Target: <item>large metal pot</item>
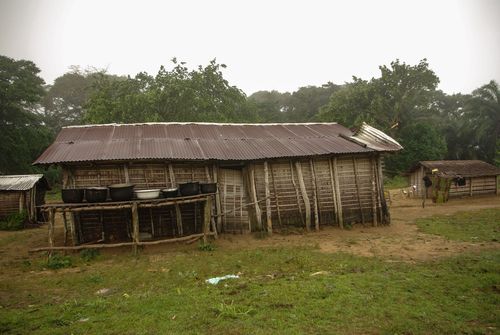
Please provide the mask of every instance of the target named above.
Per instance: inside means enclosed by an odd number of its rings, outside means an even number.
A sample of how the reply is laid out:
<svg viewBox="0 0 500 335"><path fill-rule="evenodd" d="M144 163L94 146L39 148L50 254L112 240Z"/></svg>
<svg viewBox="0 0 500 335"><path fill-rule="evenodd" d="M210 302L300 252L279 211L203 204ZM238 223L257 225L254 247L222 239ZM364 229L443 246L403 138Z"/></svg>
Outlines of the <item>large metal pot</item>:
<svg viewBox="0 0 500 335"><path fill-rule="evenodd" d="M89 188L85 188L85 197L86 201L92 203L101 202L105 202L107 198L108 192L108 188L106 187L93 187Z"/></svg>
<svg viewBox="0 0 500 335"><path fill-rule="evenodd" d="M82 189L62 189L61 191L62 199L64 203L81 203L83 200L84 194L84 190Z"/></svg>
<svg viewBox="0 0 500 335"><path fill-rule="evenodd" d="M187 182L189 183L185 183L179 184L179 189L182 196L190 196L199 194L200 189L199 184L199 182Z"/></svg>
<svg viewBox="0 0 500 335"><path fill-rule="evenodd" d="M134 191L136 199L145 200L154 199L158 198L160 194L160 189L148 189L146 190L138 190Z"/></svg>
<svg viewBox="0 0 500 335"><path fill-rule="evenodd" d="M134 194L133 187L134 189L134 184L122 183L120 184L113 184L108 186L110 194L111 199L114 201L127 201L132 199Z"/></svg>
<svg viewBox="0 0 500 335"><path fill-rule="evenodd" d="M168 198L173 198L178 196L178 188L166 188L161 190L163 197Z"/></svg>
<svg viewBox="0 0 500 335"><path fill-rule="evenodd" d="M201 193L216 193L217 189L217 183L201 183L200 186Z"/></svg>

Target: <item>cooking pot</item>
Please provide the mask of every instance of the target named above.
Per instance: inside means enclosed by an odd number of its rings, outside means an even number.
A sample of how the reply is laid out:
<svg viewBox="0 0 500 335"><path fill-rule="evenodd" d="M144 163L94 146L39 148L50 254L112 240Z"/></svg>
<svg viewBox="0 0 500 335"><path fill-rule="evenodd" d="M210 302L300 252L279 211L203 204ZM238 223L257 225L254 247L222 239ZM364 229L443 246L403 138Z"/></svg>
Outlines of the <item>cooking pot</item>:
<svg viewBox="0 0 500 335"><path fill-rule="evenodd" d="M68 203L81 203L83 200L84 194L84 190L82 189L62 189L61 192L63 202Z"/></svg>
<svg viewBox="0 0 500 335"><path fill-rule="evenodd" d="M123 183L119 184L113 184L108 186L110 194L111 199L114 201L127 201L132 199L134 194L133 190L134 186L133 184Z"/></svg>
<svg viewBox="0 0 500 335"><path fill-rule="evenodd" d="M166 188L161 190L162 194L165 198L170 198L177 197L178 195L178 188Z"/></svg>
<svg viewBox="0 0 500 335"><path fill-rule="evenodd" d="M155 199L159 197L160 193L160 189L148 189L146 190L138 190L134 191L135 195L137 199L145 200L150 199Z"/></svg>
<svg viewBox="0 0 500 335"><path fill-rule="evenodd" d="M108 188L106 187L93 187L89 188L85 188L85 197L86 201L92 203L101 202L105 202L107 198L108 192Z"/></svg>
<svg viewBox="0 0 500 335"><path fill-rule="evenodd" d="M201 183L200 185L201 193L216 193L217 189L217 183Z"/></svg>
<svg viewBox="0 0 500 335"><path fill-rule="evenodd" d="M200 190L199 186L199 182L187 182L189 183L185 183L179 184L179 189L182 196L190 196L199 194L199 190Z"/></svg>

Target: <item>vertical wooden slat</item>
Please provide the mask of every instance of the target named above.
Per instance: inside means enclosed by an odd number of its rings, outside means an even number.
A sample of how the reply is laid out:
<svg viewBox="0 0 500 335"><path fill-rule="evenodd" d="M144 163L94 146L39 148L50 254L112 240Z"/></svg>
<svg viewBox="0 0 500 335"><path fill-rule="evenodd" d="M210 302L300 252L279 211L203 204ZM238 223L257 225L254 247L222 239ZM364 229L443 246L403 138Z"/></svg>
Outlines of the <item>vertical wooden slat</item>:
<svg viewBox="0 0 500 335"><path fill-rule="evenodd" d="M313 187L313 195L315 219L315 230L319 231L320 225L319 219L320 217L319 210L318 193L315 170L314 166L314 162L311 158L309 161L311 171Z"/></svg>
<svg viewBox="0 0 500 335"><path fill-rule="evenodd" d="M266 204L266 225L268 234L272 235L272 230L273 230L272 226L271 209L271 201L269 185L269 172L268 165L267 161L264 161L264 184L265 188Z"/></svg>
<svg viewBox="0 0 500 335"><path fill-rule="evenodd" d="M279 201L279 197L276 186L275 178L274 174L273 167L272 163L269 163L269 168L271 172L272 183L273 185L273 190L275 198L279 226L282 227L282 225Z"/></svg>
<svg viewBox="0 0 500 335"><path fill-rule="evenodd" d="M211 196L207 196L205 201L204 208L204 213L203 236L203 240L205 244L207 243L207 239L210 228L210 220L212 216L212 200Z"/></svg>
<svg viewBox="0 0 500 335"><path fill-rule="evenodd" d="M255 212L257 223L257 228L262 231L262 222L261 211L257 198L255 182L255 169L252 163L249 165L250 179L250 184L252 200L255 204L254 205Z"/></svg>
<svg viewBox="0 0 500 335"><path fill-rule="evenodd" d="M370 161L372 166L371 173L372 193L372 210L373 222L373 226L378 226L377 212L376 203L376 185L375 176L374 161L373 157Z"/></svg>
<svg viewBox="0 0 500 335"><path fill-rule="evenodd" d="M332 194L333 206L336 222L340 226L339 212L338 205L337 196L335 186L335 182L333 168L333 163L331 158L329 159L328 160L328 164L330 177L330 181L332 190Z"/></svg>
<svg viewBox="0 0 500 335"><path fill-rule="evenodd" d="M382 208L382 202L386 203L385 202L383 179L382 162L382 157L380 154L376 160L375 159L376 165L376 175L378 202L378 209L381 222L383 224L385 223L390 224L390 222L385 222L385 217Z"/></svg>
<svg viewBox="0 0 500 335"><path fill-rule="evenodd" d="M361 201L360 189L358 171L357 161L355 157L352 158L354 169L354 176L357 193L357 197L359 210L360 211L362 224L364 225L365 223L364 215L362 206Z"/></svg>
<svg viewBox="0 0 500 335"><path fill-rule="evenodd" d="M335 186L335 190L336 194L339 217L339 225L342 229L344 228L343 223L343 212L341 195L340 190L340 183L338 175L337 164L337 157L334 157L332 163L333 171Z"/></svg>
<svg viewBox="0 0 500 335"><path fill-rule="evenodd" d="M295 191L297 204L300 216L301 221L303 225L306 225L304 219L300 202L300 199L299 190L296 184L294 176L294 168L291 160L289 163L291 174L291 180ZM303 198L304 202L306 201Z"/></svg>
<svg viewBox="0 0 500 335"><path fill-rule="evenodd" d="M62 213L63 219L64 237L64 246L68 245L67 244L68 226L66 214L66 212L64 212Z"/></svg>
<svg viewBox="0 0 500 335"><path fill-rule="evenodd" d="M215 197L215 202L217 214L217 229L219 232L222 231L222 218L220 214L222 213L221 206L218 175L218 166L214 164L212 167L214 182L217 183L217 189Z"/></svg>
<svg viewBox="0 0 500 335"><path fill-rule="evenodd" d="M472 198L473 192L473 179L472 177L468 179L470 180L469 184L469 196L471 196Z"/></svg>
<svg viewBox="0 0 500 335"><path fill-rule="evenodd" d="M54 245L54 234L55 214L55 208L50 208L49 211L49 216L48 233L48 237L49 247L53 247ZM51 251L49 251L49 258L51 255Z"/></svg>
<svg viewBox="0 0 500 335"><path fill-rule="evenodd" d="M297 172L297 178L299 182L299 185L302 197L304 201L305 207L305 216L306 214L305 222L306 230L310 232L311 224L311 211L310 202L305 185L304 179L303 176L301 162L296 160L295 165Z"/></svg>
<svg viewBox="0 0 500 335"><path fill-rule="evenodd" d="M123 166L123 171L125 179L125 183L129 183L130 181L128 166L128 165L126 162Z"/></svg>

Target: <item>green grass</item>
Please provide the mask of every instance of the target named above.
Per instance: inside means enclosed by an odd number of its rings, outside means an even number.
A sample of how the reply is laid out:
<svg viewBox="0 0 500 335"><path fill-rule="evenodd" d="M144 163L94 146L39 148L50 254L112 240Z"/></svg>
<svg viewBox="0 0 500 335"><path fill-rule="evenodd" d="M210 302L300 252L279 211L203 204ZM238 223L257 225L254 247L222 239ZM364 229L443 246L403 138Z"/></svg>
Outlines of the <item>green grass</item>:
<svg viewBox="0 0 500 335"><path fill-rule="evenodd" d="M60 185L53 185L51 190L47 191L45 195L45 200L48 202L58 202L62 201L61 193L61 189Z"/></svg>
<svg viewBox="0 0 500 335"><path fill-rule="evenodd" d="M439 216L417 220L417 224L420 230L426 233L440 235L452 240L475 242L500 241L500 208L477 211L459 213L452 216Z"/></svg>
<svg viewBox="0 0 500 335"><path fill-rule="evenodd" d="M47 260L41 258L9 263L9 267L3 265L0 271L0 333L11 334L316 334L457 334L488 334L500 330L498 306L500 302L500 252L484 252L479 255L464 255L436 262L412 264L388 262L382 259L357 257L345 254L323 254L314 249L292 247L234 251L217 249L209 252L194 249L135 257L124 254L113 256L107 254L88 264L76 254L72 258L73 268L39 272ZM239 273L240 278L223 281L216 285L208 285L205 280L211 277ZM101 296L95 293L103 287L110 291Z"/></svg>
<svg viewBox="0 0 500 335"><path fill-rule="evenodd" d="M384 178L384 189L388 190L391 189L396 189L408 187L408 181L407 177L397 175L392 178Z"/></svg>

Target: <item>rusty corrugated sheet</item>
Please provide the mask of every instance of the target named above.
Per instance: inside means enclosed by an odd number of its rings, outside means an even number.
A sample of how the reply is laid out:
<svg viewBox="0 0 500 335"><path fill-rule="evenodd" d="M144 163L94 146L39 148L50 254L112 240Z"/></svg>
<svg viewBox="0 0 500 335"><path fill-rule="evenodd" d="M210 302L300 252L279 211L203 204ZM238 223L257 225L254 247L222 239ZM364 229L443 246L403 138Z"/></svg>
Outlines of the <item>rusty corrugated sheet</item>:
<svg viewBox="0 0 500 335"><path fill-rule="evenodd" d="M41 174L36 174L34 175L0 175L0 190L5 191L22 191L31 189L39 180L45 177Z"/></svg>
<svg viewBox="0 0 500 335"><path fill-rule="evenodd" d="M442 160L438 161L420 161L418 165L411 170L414 171L420 164L431 170L436 168L438 174L444 177L470 177L491 176L500 175L500 169L486 162L478 160Z"/></svg>
<svg viewBox="0 0 500 335"><path fill-rule="evenodd" d="M117 124L105 125L75 126L63 128L53 144L36 160L34 164L45 164L88 161L166 159L171 160L253 160L257 159L291 157L367 152L385 150L360 144L348 138L354 134L350 130L336 123L269 124L226 124L204 123L147 123L122 125Z"/></svg>
<svg viewBox="0 0 500 335"><path fill-rule="evenodd" d="M354 136L351 136L352 139L359 142L375 150L380 151L398 151L404 148L400 144L391 137L379 130L365 123L363 123L359 130L355 134Z"/></svg>

